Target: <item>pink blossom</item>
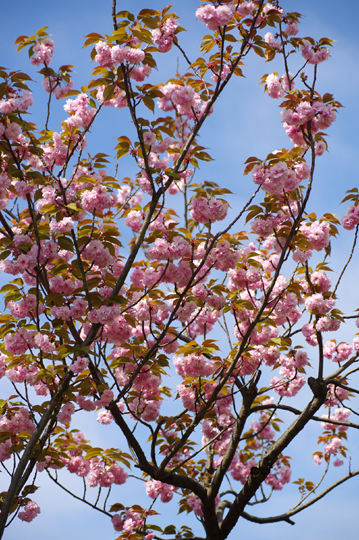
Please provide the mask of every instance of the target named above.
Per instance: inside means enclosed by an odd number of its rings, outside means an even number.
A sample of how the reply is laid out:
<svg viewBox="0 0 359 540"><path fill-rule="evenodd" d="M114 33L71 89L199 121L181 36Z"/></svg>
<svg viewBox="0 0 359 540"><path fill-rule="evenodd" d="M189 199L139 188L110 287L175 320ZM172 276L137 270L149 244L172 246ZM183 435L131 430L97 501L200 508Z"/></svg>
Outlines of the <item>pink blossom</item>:
<svg viewBox="0 0 359 540"><path fill-rule="evenodd" d="M123 527L124 523L120 515L118 514L116 514L112 516L111 521L116 532L117 530L118 532L123 530Z"/></svg>
<svg viewBox="0 0 359 540"><path fill-rule="evenodd" d="M114 399L114 395L112 391L109 389L105 389L102 394L100 400L99 399L96 403L97 406L105 407L108 406L110 402Z"/></svg>
<svg viewBox="0 0 359 540"><path fill-rule="evenodd" d="M16 330L15 334L6 334L4 341L6 350L10 353L17 356L23 354L27 351L29 346L36 346L33 340L34 336L37 333L34 331L27 331L22 328L17 330Z"/></svg>
<svg viewBox="0 0 359 540"><path fill-rule="evenodd" d="M193 509L194 513L200 517L203 517L202 505L201 501L198 497L194 496L190 496L187 500L188 505Z"/></svg>
<svg viewBox="0 0 359 540"><path fill-rule="evenodd" d="M50 230L56 234L63 234L67 232L70 232L74 227L74 222L72 218L70 217L66 217L59 221L60 222L52 221L50 223Z"/></svg>
<svg viewBox="0 0 359 540"><path fill-rule="evenodd" d="M48 335L40 333L37 333L34 338L34 340L37 345L43 352L48 353L52 353L56 348L56 347L55 343L50 342L49 339L50 339Z"/></svg>
<svg viewBox="0 0 359 540"><path fill-rule="evenodd" d="M285 28L284 32L286 33L288 37L297 35L299 30L298 29L298 21L296 20L290 20Z"/></svg>
<svg viewBox="0 0 359 540"><path fill-rule="evenodd" d="M324 153L327 148L327 146L325 142L323 141L318 141L315 145L315 154L316 156L320 156L324 154Z"/></svg>
<svg viewBox="0 0 359 540"><path fill-rule="evenodd" d="M153 42L157 45L160 52L168 52L172 48L175 31L178 26L178 24L174 18L170 17L164 21L164 23L157 28L151 31Z"/></svg>
<svg viewBox="0 0 359 540"><path fill-rule="evenodd" d="M32 56L31 60L31 64L38 66L44 64L48 66L51 62L54 50L54 43L50 38L45 38L35 45L33 49L34 56Z"/></svg>
<svg viewBox="0 0 359 540"><path fill-rule="evenodd" d="M291 475L291 471L290 467L283 465L284 466L280 467L279 472L275 473L270 473L265 480L265 482L269 485L275 490L281 490L283 487L283 485L290 482Z"/></svg>
<svg viewBox="0 0 359 540"><path fill-rule="evenodd" d="M335 319L330 317L321 317L317 323L316 324L316 330L319 332L336 331L340 328L341 322L339 319Z"/></svg>
<svg viewBox="0 0 359 540"><path fill-rule="evenodd" d="M224 26L229 24L234 12L234 5L221 5L216 7L206 4L198 8L196 12L196 17L201 21L205 23L207 27L211 30L217 30L218 26Z"/></svg>
<svg viewBox="0 0 359 540"><path fill-rule="evenodd" d="M14 122L10 122L12 123L7 124L7 126L5 129L5 136L10 140L14 140L18 138L20 136L21 132L20 126L16 123Z"/></svg>
<svg viewBox="0 0 359 540"><path fill-rule="evenodd" d="M329 419L332 420L339 421L348 422L348 418L350 415L351 410L338 407L333 414L330 415ZM332 430L337 429L341 432L346 431L348 430L348 426L344 425L331 424L330 422L325 422L325 421L321 423L322 427L327 430Z"/></svg>
<svg viewBox="0 0 359 540"><path fill-rule="evenodd" d="M107 208L115 205L117 198L114 194L109 192L106 187L101 185L98 185L89 190L85 190L81 195L81 204L84 210L91 213L96 212L100 212Z"/></svg>
<svg viewBox="0 0 359 540"><path fill-rule="evenodd" d="M110 411L104 410L102 410L98 412L97 422L102 423L100 424L106 425L110 424L113 420L113 417Z"/></svg>
<svg viewBox="0 0 359 540"><path fill-rule="evenodd" d="M342 445L341 441L342 440L337 437L333 437L330 442L330 443L327 444L325 448L325 454L328 455L332 454L336 454L339 449Z"/></svg>
<svg viewBox="0 0 359 540"><path fill-rule="evenodd" d="M75 411L75 407L74 404L69 402L63 405L58 415L58 421L61 423L65 424L70 422L71 421L71 417Z"/></svg>
<svg viewBox="0 0 359 540"><path fill-rule="evenodd" d="M88 306L86 301L84 299L80 298L75 298L75 301L74 299L70 308L70 314L72 318L77 318L81 317Z"/></svg>
<svg viewBox="0 0 359 540"><path fill-rule="evenodd" d="M309 64L318 64L326 60L330 57L330 52L328 49L319 47L318 45L312 45L309 40L304 39L300 48L301 53L304 59L308 61Z"/></svg>
<svg viewBox="0 0 359 540"><path fill-rule="evenodd" d="M273 377L271 380L271 384L273 388L280 396L284 396L291 397L295 396L304 385L306 381L304 376L295 373L295 369L288 369L282 367L280 370L280 374L283 378L288 380L283 382L283 379L278 379L278 377Z"/></svg>
<svg viewBox="0 0 359 540"><path fill-rule="evenodd" d="M77 374L78 374L84 371L88 366L89 362L89 358L85 357L77 357L76 361L72 363L69 367L70 370Z"/></svg>
<svg viewBox="0 0 359 540"><path fill-rule="evenodd" d="M8 439L1 443L0 444L0 461L5 461L8 459L10 459L12 452L11 453L12 448L12 444L11 439Z"/></svg>
<svg viewBox="0 0 359 540"><path fill-rule="evenodd" d="M335 300L332 298L324 299L323 294L317 293L308 297L305 301L305 305L307 310L311 312L317 312L321 314L324 314L328 312L333 308L335 304Z"/></svg>
<svg viewBox="0 0 359 540"><path fill-rule="evenodd" d="M208 377L214 372L216 368L216 364L212 361L208 361L203 355L199 354L191 354L181 357L175 355L173 361L176 368L177 373L180 374L183 378L190 377Z"/></svg>
<svg viewBox="0 0 359 540"><path fill-rule="evenodd" d="M130 78L134 79L135 81L140 82L144 81L146 77L148 77L151 73L152 69L149 65L145 64L138 68L134 67L133 67L130 72Z"/></svg>
<svg viewBox="0 0 359 540"><path fill-rule="evenodd" d="M283 97L285 94L283 90L280 82L277 75L271 74L267 76L266 82L267 92L269 97L276 99Z"/></svg>
<svg viewBox="0 0 359 540"><path fill-rule="evenodd" d="M101 66L110 68L114 67L114 62L111 53L111 48L105 42L101 41L100 41L96 44L95 48L97 53L95 57L95 61L99 63Z"/></svg>
<svg viewBox="0 0 359 540"><path fill-rule="evenodd" d="M22 511L18 513L18 518L21 520L29 523L30 522L41 512L40 508L37 504L37 503L33 501L29 501L26 505L23 511Z"/></svg>
<svg viewBox="0 0 359 540"><path fill-rule="evenodd" d="M166 503L171 501L173 497L173 491L177 489L174 487L156 480L152 480L154 481L149 481L145 483L146 487L146 493L150 498L155 499L160 496L162 502Z"/></svg>
<svg viewBox="0 0 359 540"><path fill-rule="evenodd" d="M90 97L86 94L80 94L75 100L70 99L69 98L64 106L64 110L71 115L66 121L69 127L81 127L85 128L89 126L92 121L96 111L94 108L90 107Z"/></svg>
<svg viewBox="0 0 359 540"><path fill-rule="evenodd" d="M109 106L120 109L127 106L127 101L125 92L115 89L114 93L114 97L109 100L104 101L104 96L105 86L99 86L97 92L96 97L99 102L104 104L104 106L109 107Z"/></svg>
<svg viewBox="0 0 359 540"><path fill-rule="evenodd" d="M104 247L100 240L91 240L82 253L82 256L85 260L90 261L102 268L109 266L113 261L113 257L109 252L108 248Z"/></svg>
<svg viewBox="0 0 359 540"><path fill-rule="evenodd" d="M70 317L70 308L66 306L56 307L58 306L54 306L50 308L50 313L54 318L64 320L68 320Z"/></svg>
<svg viewBox="0 0 359 540"><path fill-rule="evenodd" d="M301 232L308 238L312 246L316 251L320 251L329 245L330 237L329 235L330 229L329 223L324 221L320 222L316 221L311 224L303 223L300 227Z"/></svg>
<svg viewBox="0 0 359 540"><path fill-rule="evenodd" d="M87 476L90 471L90 461L82 458L78 456L75 456L67 462L67 468L69 472L75 474L80 477L84 477Z"/></svg>
<svg viewBox="0 0 359 540"><path fill-rule="evenodd" d="M89 412L94 410L96 409L96 405L93 400L89 399L86 399L84 395L83 397L80 393L77 397L77 402L80 408L84 409L84 410Z"/></svg>
<svg viewBox="0 0 359 540"><path fill-rule="evenodd" d="M342 216L341 218L341 222L345 230L352 230L358 225L359 221L359 205L357 206L350 205L347 210L347 213Z"/></svg>
<svg viewBox="0 0 359 540"><path fill-rule="evenodd" d="M127 217L125 221L125 225L131 228L131 229L134 233L138 233L140 230L142 226L143 222L143 216L142 212L135 210L131 210L127 216Z"/></svg>
<svg viewBox="0 0 359 540"><path fill-rule="evenodd" d="M271 32L267 32L264 37L265 42L271 47L277 50L279 50L281 46L280 42L274 39L273 35Z"/></svg>

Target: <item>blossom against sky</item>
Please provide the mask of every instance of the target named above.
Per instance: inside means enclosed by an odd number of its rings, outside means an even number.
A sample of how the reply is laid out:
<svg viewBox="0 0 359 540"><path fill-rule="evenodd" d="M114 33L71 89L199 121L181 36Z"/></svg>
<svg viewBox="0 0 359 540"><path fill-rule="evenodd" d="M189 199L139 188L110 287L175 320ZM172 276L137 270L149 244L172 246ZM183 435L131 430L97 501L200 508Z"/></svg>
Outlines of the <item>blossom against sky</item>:
<svg viewBox="0 0 359 540"><path fill-rule="evenodd" d="M284 0L282 4L286 11L300 11L304 16L300 35L312 35L317 38L325 36L336 40L331 59L320 69L319 90L329 91L344 105L331 132L329 152L318 164L312 209L319 214L329 210L341 214L346 210L338 206L346 190L355 186L358 176L357 153L357 133L358 111L357 99L358 77L356 66L358 53L356 20L359 13L359 5L352 1L337 2L314 2L307 0ZM288 143L282 127L278 108L263 92L263 87L256 84L264 72L271 73L277 66L266 65L257 57L248 58L244 72L247 78L234 81L218 105L202 134L203 145L209 147L215 162L201 169L206 178L227 186L235 193L232 205L243 203L251 193L252 185L242 175L244 161L251 155L263 157L275 147L280 148ZM83 36L91 32L110 33L112 29L110 0L101 3L90 0L83 2L64 1L60 3L38 0L34 3L21 0L16 4L16 14L13 6L7 4L2 10L4 24L1 35L0 64L12 69L19 69L35 76L36 67L31 66L24 50L15 57L15 48L11 46L19 34L33 34L40 26L49 26L55 42L54 66L69 63L75 65L75 88L87 83L90 74L89 49L82 49ZM268 525L264 528L243 522L242 533L250 537L262 533L269 539L288 533L293 540L306 534L313 536L319 532L324 536L326 526L328 534L342 533L353 534L356 530L354 507L358 500L354 482L343 487L317 506L296 518L297 525L293 529L287 524ZM97 521L93 515L88 521L90 528L86 527L87 508L69 498L54 486L51 490L52 501L46 500L45 489L38 498L44 516L31 525L16 523L8 533L14 537L43 538L50 529L52 539L63 538L61 523L66 519L66 526L73 536L99 538L105 525L100 514ZM207 31L193 16L198 4L192 0L183 0L174 4L174 9L182 18L181 23L189 32L180 36L181 42L191 58L197 55L199 37ZM123 114L115 119L109 110L100 121L101 140L89 142L96 151L110 152L114 145L114 138L127 130L129 119ZM169 60L166 56L166 65L160 65L159 81L155 72L152 79L160 83L176 72L178 54L175 50ZM168 2L135 0L130 7L126 1L118 2L118 9L130 9L137 11L144 7L162 9ZM45 116L42 87L37 83L38 88L34 94L38 99L33 110L34 121L41 125ZM101 438L105 432L116 439L116 429L97 425L92 434ZM51 129L58 130L61 117L61 108L59 105ZM344 235L339 249L347 249L350 242ZM334 517L323 522L317 518L322 513ZM178 70L185 71L185 63L179 58ZM130 175L132 165L128 161L129 171L125 170L123 176ZM129 497L136 498L136 493L125 493ZM169 508L161 508L168 516ZM315 439L313 429L312 444Z"/></svg>

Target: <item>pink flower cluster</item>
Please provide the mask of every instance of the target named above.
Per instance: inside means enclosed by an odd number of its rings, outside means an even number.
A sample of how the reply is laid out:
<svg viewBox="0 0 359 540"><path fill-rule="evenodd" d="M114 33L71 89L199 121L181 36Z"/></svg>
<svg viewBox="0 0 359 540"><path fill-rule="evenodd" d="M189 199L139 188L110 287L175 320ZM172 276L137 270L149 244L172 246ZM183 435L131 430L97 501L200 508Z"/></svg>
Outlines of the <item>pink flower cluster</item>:
<svg viewBox="0 0 359 540"><path fill-rule="evenodd" d="M91 240L82 253L82 256L84 260L90 261L95 264L101 268L104 268L110 265L114 261L114 257L110 253L108 249L104 246L100 240Z"/></svg>
<svg viewBox="0 0 359 540"><path fill-rule="evenodd" d="M50 338L48 335L41 333L37 333L35 336L34 340L37 346L45 353L52 353L56 348L56 344L52 342L50 342Z"/></svg>
<svg viewBox="0 0 359 540"><path fill-rule="evenodd" d="M359 205L355 206L356 205L350 205L347 210L346 214L344 214L341 218L341 222L345 230L351 230L355 228L359 223Z"/></svg>
<svg viewBox="0 0 359 540"><path fill-rule="evenodd" d="M157 45L160 52L167 52L172 49L174 35L176 29L179 25L173 17L170 17L165 20L165 22L157 28L151 31L153 42Z"/></svg>
<svg viewBox="0 0 359 540"><path fill-rule="evenodd" d="M298 21L296 20L290 20L287 25L284 31L287 35L288 37L297 35L299 31L298 26Z"/></svg>
<svg viewBox="0 0 359 540"><path fill-rule="evenodd" d="M327 313L333 308L335 304L335 300L333 298L329 298L325 299L321 293L317 293L308 297L305 301L305 305L306 309L310 312L317 312L321 314Z"/></svg>
<svg viewBox="0 0 359 540"><path fill-rule="evenodd" d="M173 362L176 368L177 373L184 378L189 377L195 378L200 377L208 378L216 369L216 365L214 361L209 361L201 354L190 354L182 357L175 355L173 358Z"/></svg>
<svg viewBox="0 0 359 540"><path fill-rule="evenodd" d="M102 66L112 69L118 65L127 62L133 66L142 62L145 58L145 54L142 50L127 46L121 47L118 45L111 47L103 41L99 41L96 46L96 53L95 60ZM151 74L151 67L147 64L143 64L140 68L132 67L129 74L131 78L137 81L142 81Z"/></svg>
<svg viewBox="0 0 359 540"><path fill-rule="evenodd" d="M341 447L342 445L341 439L337 437L333 437L330 442L326 445L325 450L325 455L328 456L332 454L336 454Z"/></svg>
<svg viewBox="0 0 359 540"><path fill-rule="evenodd" d="M8 306L7 306L11 314L15 317L19 319L24 318L31 318L36 316L36 309L37 299L34 294L28 294L25 299L17 303L13 301L9 301ZM41 314L44 312L45 306L41 304L38 307L38 313Z"/></svg>
<svg viewBox="0 0 359 540"><path fill-rule="evenodd" d="M328 222L324 221L316 221L310 224L304 223L300 226L300 230L304 235L310 242L314 250L319 251L323 249L328 246L330 239L330 226Z"/></svg>
<svg viewBox="0 0 359 540"><path fill-rule="evenodd" d="M94 60L99 63L102 67L106 67L112 69L118 65L127 62L132 65L141 63L145 57L145 53L140 49L127 46L121 47L118 45L111 47L106 43L102 41L97 43L95 48L97 53Z"/></svg>
<svg viewBox="0 0 359 540"><path fill-rule="evenodd" d="M91 487L95 487L99 485L101 487L110 487L112 484L121 485L125 483L128 477L128 475L122 467L115 463L109 466L110 465L103 466L99 458L92 458L90 461L90 473L87 479L87 484Z"/></svg>
<svg viewBox="0 0 359 540"><path fill-rule="evenodd" d="M350 415L351 410L338 407L333 414L329 416L329 419L332 420L340 422L340 421L347 422ZM348 426L342 425L333 424L324 421L321 425L324 429L329 430L333 430L337 429L342 432L348 430ZM324 415L323 418L325 418Z"/></svg>
<svg viewBox="0 0 359 540"><path fill-rule="evenodd" d="M310 173L310 167L305 161L301 161L296 164L294 168L288 167L287 163L281 161L269 167L262 167L256 164L252 171L254 183L260 185L265 192L276 195L282 195L285 190L286 192L295 190L300 184L304 180L308 178Z"/></svg>
<svg viewBox="0 0 359 540"><path fill-rule="evenodd" d="M125 92L117 89L115 89L115 96L113 97L109 100L104 101L104 92L106 87L104 86L99 86L97 92L96 97L99 102L105 104L103 105L107 107L109 106L120 109L126 107L127 105L127 101Z"/></svg>
<svg viewBox="0 0 359 540"><path fill-rule="evenodd" d="M325 405L328 406L332 406L337 405L341 402L342 402L348 398L349 392L344 388L343 388L332 384L328 385L328 394L326 402L325 400Z"/></svg>
<svg viewBox="0 0 359 540"><path fill-rule="evenodd" d="M352 346L344 342L340 343L337 345L335 340L330 340L325 343L323 347L323 354L327 359L331 359L335 362L341 362L345 361L349 358L352 353Z"/></svg>
<svg viewBox="0 0 359 540"><path fill-rule="evenodd" d="M90 97L86 94L80 94L75 100L70 99L69 98L64 106L64 110L71 115L66 121L67 125L71 128L72 127L78 128L79 127L87 128L92 121L96 113L96 109L90 107Z"/></svg>
<svg viewBox="0 0 359 540"><path fill-rule="evenodd" d="M327 316L323 317L321 317L316 323L315 327L318 332L321 332L336 331L340 328L341 322L339 319L332 318Z"/></svg>
<svg viewBox="0 0 359 540"><path fill-rule="evenodd" d="M211 30L216 31L219 27L227 25L231 20L233 16L235 9L234 5L220 5L216 7L207 3L206 5L199 7L196 12L196 17L202 22Z"/></svg>
<svg viewBox="0 0 359 540"><path fill-rule="evenodd" d="M289 126L301 126L306 124L307 122L312 121L312 128L315 132L319 130L326 129L331 126L336 119L336 112L332 104L325 104L319 101L316 101L312 104L306 101L302 101L293 109L283 109L281 112L282 119L285 124Z"/></svg>
<svg viewBox="0 0 359 540"><path fill-rule="evenodd" d="M175 108L180 115L184 115L191 119L195 118L193 111L197 111L201 103L201 98L195 91L192 86L169 83L159 88L164 97L158 99L158 107L165 112L171 111ZM200 113L196 112L197 116Z"/></svg>
<svg viewBox="0 0 359 540"><path fill-rule="evenodd" d="M50 281L50 291L59 293L62 295L67 296L71 295L76 288L80 287L81 283L75 281L75 282L70 279L65 279L61 276L54 276Z"/></svg>
<svg viewBox="0 0 359 540"><path fill-rule="evenodd" d="M45 38L35 45L33 49L33 55L31 59L31 64L38 66L44 64L48 66L51 62L54 50L54 41L48 38Z"/></svg>
<svg viewBox="0 0 359 540"><path fill-rule="evenodd" d="M116 531L123 531L129 535L135 530L142 527L143 523L140 514L136 512L131 509L127 509L124 515L120 516L119 514L115 514L111 519L111 521ZM146 536L148 536L150 540L155 536L150 533Z"/></svg>
<svg viewBox="0 0 359 540"><path fill-rule="evenodd" d="M251 421L251 426L254 432L258 433L258 437L262 439L269 440L267 441L274 439L275 432L272 429L269 423L265 423L263 424L259 422L255 421Z"/></svg>
<svg viewBox="0 0 359 540"><path fill-rule="evenodd" d="M200 517L203 517L202 505L201 501L198 497L194 496L191 496L187 498L187 502L188 504L193 510L196 515Z"/></svg>
<svg viewBox="0 0 359 540"><path fill-rule="evenodd" d="M265 480L265 484L266 483L271 486L274 490L282 490L283 486L288 483L290 482L291 475L291 471L290 467L283 465L284 466L280 467L278 472L276 473L270 473Z"/></svg>
<svg viewBox="0 0 359 540"><path fill-rule="evenodd" d="M14 434L25 432L32 434L35 429L35 425L33 421L30 417L29 411L23 407L14 407L7 410L7 416L0 415L0 431L8 431Z"/></svg>
<svg viewBox="0 0 359 540"><path fill-rule="evenodd" d="M81 202L83 209L90 213L97 212L101 212L105 209L115 205L117 201L117 197L115 194L108 192L107 188L103 185L98 185L89 190L85 190L81 195Z"/></svg>
<svg viewBox="0 0 359 540"><path fill-rule="evenodd" d="M23 511L19 512L18 517L21 520L29 523L30 522L41 512L40 508L37 503L33 501L29 501L26 505Z"/></svg>
<svg viewBox="0 0 359 540"><path fill-rule="evenodd" d="M0 138L2 138L4 134L10 141L18 139L18 138L21 134L21 130L19 125L15 122L11 122L6 124L6 128L3 123L0 123Z"/></svg>
<svg viewBox="0 0 359 540"><path fill-rule="evenodd" d="M10 459L11 455L12 445L11 439L7 439L2 443L0 443L0 461L2 462L7 460Z"/></svg>
<svg viewBox="0 0 359 540"><path fill-rule="evenodd" d="M207 199L203 197L194 197L192 200L192 207L190 213L193 219L199 223L205 223L218 221L222 221L227 215L229 206L228 203L217 198Z"/></svg>
<svg viewBox="0 0 359 540"><path fill-rule="evenodd" d="M331 286L331 280L329 276L323 271L316 271L311 274L310 279L311 283L314 287L317 292L323 293L329 291ZM301 285L306 294L311 294L311 289L309 285L305 279L301 280Z"/></svg>
<svg viewBox="0 0 359 540"><path fill-rule="evenodd" d="M304 385L306 381L305 377L297 373L295 368L291 368L281 367L278 373L282 376L282 380L275 376L271 380L271 385L275 391L282 397L291 397L295 396ZM283 382L284 378L287 381Z"/></svg>
<svg viewBox="0 0 359 540"><path fill-rule="evenodd" d="M43 159L47 167L51 168L55 165L62 166L66 161L68 153L68 146L65 145L61 139L61 134L54 132L53 135L53 142L45 145L41 145L41 149L43 150ZM28 161L29 165L30 165L37 169L41 170L45 170L46 168L39 157L32 156Z"/></svg>
<svg viewBox="0 0 359 540"><path fill-rule="evenodd" d="M42 85L45 91L49 93L51 92L55 95L56 99L60 99L64 97L68 91L73 88L74 83L75 82L71 81L63 87L60 87L61 77L45 77L42 81Z"/></svg>
<svg viewBox="0 0 359 540"><path fill-rule="evenodd" d="M266 86L267 92L269 97L276 99L283 97L285 94L278 76L274 75L275 74L271 74L267 76L266 82Z"/></svg>
<svg viewBox="0 0 359 540"><path fill-rule="evenodd" d="M156 480L151 481L147 481L145 484L146 488L146 493L150 498L155 499L160 495L161 502L166 503L171 501L173 497L173 493L177 488L168 484L166 484Z"/></svg>
<svg viewBox="0 0 359 540"><path fill-rule="evenodd" d="M323 47L317 45L313 45L309 40L304 39L300 48L301 53L303 58L310 64L318 64L327 60L330 56L330 51Z"/></svg>
<svg viewBox="0 0 359 540"><path fill-rule="evenodd" d="M80 477L84 477L88 475L90 471L90 467L91 463L90 460L87 460L83 459L79 456L75 456L70 459L66 462L66 466L69 472L73 474L75 474Z"/></svg>
<svg viewBox="0 0 359 540"><path fill-rule="evenodd" d="M264 37L265 42L271 47L275 49L275 50L279 50L281 47L281 45L279 41L275 39L274 38L272 33L271 32L267 32Z"/></svg>
<svg viewBox="0 0 359 540"><path fill-rule="evenodd" d="M75 407L74 404L69 402L63 405L58 415L58 420L59 422L64 424L69 423L71 422L71 418L75 411Z"/></svg>
<svg viewBox="0 0 359 540"><path fill-rule="evenodd" d="M82 316L84 312L88 305L86 301L80 298L76 298L72 303L70 307L66 306L52 306L50 310L50 314L54 317L61 320L65 321L71 318L77 318Z"/></svg>
<svg viewBox="0 0 359 540"><path fill-rule="evenodd" d="M73 372L77 374L82 373L87 367L89 363L89 358L85 357L77 357L77 358L69 367L69 369Z"/></svg>
<svg viewBox="0 0 359 540"><path fill-rule="evenodd" d="M4 339L5 343L5 347L8 352L16 356L24 354L28 350L29 346L36 348L36 344L34 341L34 337L37 331L28 331L24 328L20 328L13 334L8 333Z"/></svg>
<svg viewBox="0 0 359 540"><path fill-rule="evenodd" d="M153 247L147 250L147 255L150 259L163 260L173 260L185 257L190 257L192 253L191 247L188 241L184 237L180 236L175 236L172 240L172 242L159 238L155 240Z"/></svg>
<svg viewBox="0 0 359 540"><path fill-rule="evenodd" d="M74 222L72 217L64 217L63 219L57 222L55 221L51 221L50 224L50 230L55 234L64 234L74 229Z"/></svg>
<svg viewBox="0 0 359 540"><path fill-rule="evenodd" d="M237 458L235 462L231 468L231 475L233 479L239 481L244 485L247 481L252 467L256 466L256 461L253 459L249 460L244 463Z"/></svg>
<svg viewBox="0 0 359 540"><path fill-rule="evenodd" d="M23 112L27 111L29 107L33 105L34 101L31 94L28 90L24 90L22 96L18 98L18 94L14 92L10 94L7 100L3 99L0 100L0 112L4 114L9 114L18 110L18 111ZM6 129L5 132L6 135Z"/></svg>

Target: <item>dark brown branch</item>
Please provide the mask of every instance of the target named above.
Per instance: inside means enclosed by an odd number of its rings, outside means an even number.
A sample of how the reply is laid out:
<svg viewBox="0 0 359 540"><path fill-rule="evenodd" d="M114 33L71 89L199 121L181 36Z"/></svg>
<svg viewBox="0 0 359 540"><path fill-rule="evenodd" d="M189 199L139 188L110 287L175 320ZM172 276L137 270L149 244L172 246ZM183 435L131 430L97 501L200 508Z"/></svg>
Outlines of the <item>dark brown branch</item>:
<svg viewBox="0 0 359 540"><path fill-rule="evenodd" d="M326 398L327 390L326 384L320 381L309 378L308 382L314 394L313 398L296 420L287 429L272 446L260 461L256 467L252 467L249 478L239 494L238 494L222 524L222 538L226 538L236 524L245 507L269 473L281 453L306 425L323 404Z"/></svg>

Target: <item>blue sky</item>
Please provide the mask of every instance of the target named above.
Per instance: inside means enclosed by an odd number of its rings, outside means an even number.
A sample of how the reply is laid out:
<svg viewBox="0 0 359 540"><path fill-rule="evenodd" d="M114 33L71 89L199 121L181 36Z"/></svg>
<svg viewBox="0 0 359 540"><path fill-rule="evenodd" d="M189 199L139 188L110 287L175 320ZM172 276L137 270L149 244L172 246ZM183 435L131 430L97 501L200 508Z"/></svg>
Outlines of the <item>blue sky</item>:
<svg viewBox="0 0 359 540"><path fill-rule="evenodd" d="M282 7L287 11L298 11L303 13L300 36L329 37L336 40L331 59L319 67L318 91L332 93L345 107L339 111L337 122L328 131L329 153L318 159L311 208L319 216L328 211L342 215L347 207L338 205L347 190L358 185L358 52L357 23L359 15L359 3L352 0L333 1L283 0ZM248 56L244 70L245 78L236 78L223 95L201 133L201 143L208 148L215 161L202 167L196 179L214 181L231 189L234 194L230 201L233 209L238 209L252 193L253 185L249 177L242 177L243 162L250 156L265 157L271 150L291 146L281 124L277 103L263 94L263 87L256 85L263 73L284 71L279 63L264 64L258 57ZM30 35L43 26L48 26L56 45L53 68L63 64L75 64L75 88L87 83L90 76L89 49L82 49L83 36L91 32L112 33L111 0L83 0L71 1L19 0L14 4L2 5L2 26L0 36L0 65L29 73L36 80L36 69L29 63L26 51L15 54L14 40L21 34ZM11 540L25 537L29 540L75 538L114 538L115 534L108 519L72 499L51 484L38 491L34 498L42 508L41 516L28 525L16 519L4 539ZM296 527L287 524L255 525L243 521L232 535L232 540L239 534L251 540L262 534L269 540L290 535L291 540L321 536L331 538L340 534L355 536L357 529L356 514L359 501L357 480L352 480L315 506L295 518ZM131 132L130 120L124 111L106 110L89 140L89 151L109 153L115 144L115 138ZM199 4L193 0L174 2L174 9L181 17L181 23L189 32L180 36L180 42L192 60L197 57L199 39L207 30L193 15ZM308 478L319 478L320 471L310 462L310 455L315 449L315 437L318 431L313 427L290 449L308 469ZM339 293L346 309L351 311L359 307L352 288L357 289L357 274L358 256L356 256ZM159 72L152 75L151 82L164 82L176 72L178 62L180 73L185 71L184 61L174 52L159 59ZM101 446L112 431L114 443L125 450L125 443L114 428L91 423L86 416L84 432ZM263 515L282 513L295 499L294 490L285 491L266 506ZM352 239L352 234L343 232L333 247L335 269L348 255ZM145 7L161 10L169 1L121 0L116 7L136 12ZM143 486L128 483L117 491L119 502L124 497L133 504L139 496L144 506L148 500L143 495ZM32 120L41 126L45 118L44 95L39 81L34 86L35 103ZM63 101L56 103L50 128L59 132ZM176 524L183 523L182 516L176 517L173 507L160 505L157 509ZM124 158L118 177L131 176L135 170L131 160ZM355 462L358 444L354 444L352 456Z"/></svg>

